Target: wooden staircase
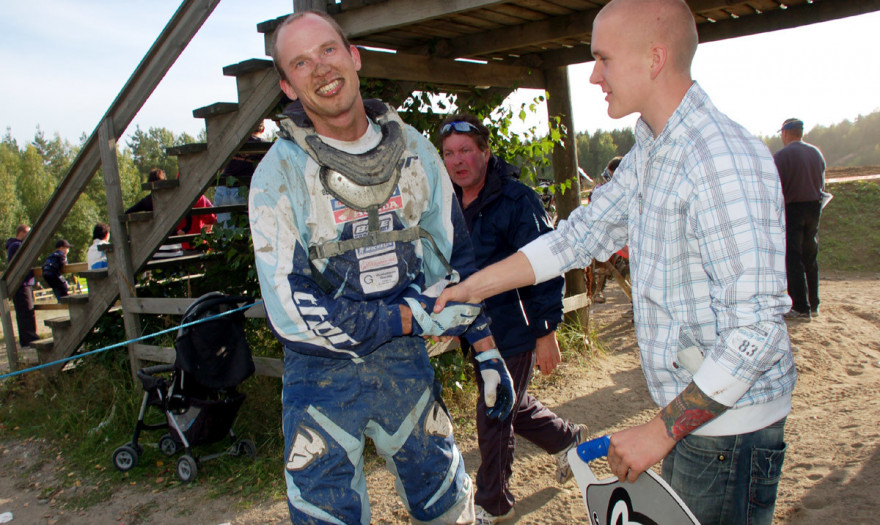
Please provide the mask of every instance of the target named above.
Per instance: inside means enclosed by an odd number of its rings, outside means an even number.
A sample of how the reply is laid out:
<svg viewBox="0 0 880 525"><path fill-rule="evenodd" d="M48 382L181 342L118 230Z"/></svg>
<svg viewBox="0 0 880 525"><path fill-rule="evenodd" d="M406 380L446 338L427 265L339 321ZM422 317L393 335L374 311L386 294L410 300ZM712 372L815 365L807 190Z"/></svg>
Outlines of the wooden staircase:
<svg viewBox="0 0 880 525"><path fill-rule="evenodd" d="M102 153L111 219L111 232L115 221L122 226L123 236L113 232L111 239L113 245L108 254L108 269L79 273L87 279L89 293L65 297L60 301L68 306L69 315L47 321L53 336L33 343L43 364L72 356L101 317L121 298L123 303L137 297L133 275L145 268L161 244L168 242L169 235L184 216L192 212L192 206L214 181L218 172L245 143L256 123L269 116L282 99L278 76L270 59L252 59L223 68L223 75L234 77L237 85L238 102L220 102L193 111L194 117L205 119L207 142L171 148L167 152L178 157L179 178L145 185L152 193L153 211L124 216L121 211L121 202L113 203L112 180L106 181L109 163L115 169L115 152L110 160ZM126 312L126 335L130 338L140 333L140 322ZM244 208L233 206L209 209L213 213ZM101 138L111 142L115 151L115 139L103 132ZM140 366L138 356L133 356L132 371ZM130 345L130 350L135 351L145 345ZM60 369L59 365L47 369L53 371ZM130 323L137 324L136 328L130 330ZM8 289L2 294L9 298ZM261 146L265 152L269 144ZM9 288L5 279L2 284Z"/></svg>

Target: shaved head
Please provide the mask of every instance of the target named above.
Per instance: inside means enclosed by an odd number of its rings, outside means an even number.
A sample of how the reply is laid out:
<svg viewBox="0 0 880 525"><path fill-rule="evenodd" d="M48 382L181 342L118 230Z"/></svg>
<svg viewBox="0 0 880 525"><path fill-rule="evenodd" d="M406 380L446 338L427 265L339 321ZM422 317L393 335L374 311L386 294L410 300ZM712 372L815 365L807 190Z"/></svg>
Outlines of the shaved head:
<svg viewBox="0 0 880 525"><path fill-rule="evenodd" d="M689 7L683 0L614 0L603 8L597 16L596 23L603 17L618 19L624 23L619 25L633 44L646 49L657 44L667 48L669 65L678 73L690 76L690 68L696 51L698 40L695 20Z"/></svg>

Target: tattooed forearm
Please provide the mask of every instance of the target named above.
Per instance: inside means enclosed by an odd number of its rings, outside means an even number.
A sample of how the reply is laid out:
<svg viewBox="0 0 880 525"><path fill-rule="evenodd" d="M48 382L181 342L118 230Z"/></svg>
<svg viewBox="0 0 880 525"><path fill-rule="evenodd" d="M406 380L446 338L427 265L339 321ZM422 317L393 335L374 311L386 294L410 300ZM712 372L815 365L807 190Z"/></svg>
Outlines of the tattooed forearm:
<svg viewBox="0 0 880 525"><path fill-rule="evenodd" d="M713 400L705 394L692 382L685 390L660 412L660 417L665 423L667 434L672 438L677 441L688 435L699 427L723 413L728 407Z"/></svg>

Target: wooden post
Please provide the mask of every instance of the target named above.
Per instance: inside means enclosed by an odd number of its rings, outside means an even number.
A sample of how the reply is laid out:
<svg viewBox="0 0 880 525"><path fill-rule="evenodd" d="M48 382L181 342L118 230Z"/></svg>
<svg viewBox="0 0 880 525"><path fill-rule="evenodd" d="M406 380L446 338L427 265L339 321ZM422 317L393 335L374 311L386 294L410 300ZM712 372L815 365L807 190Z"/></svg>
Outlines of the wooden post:
<svg viewBox="0 0 880 525"><path fill-rule="evenodd" d="M2 316L2 325L6 349L6 353L10 372L17 371L19 368L17 348L11 318L11 311L9 305L9 296L5 280L0 280L0 316Z"/></svg>
<svg viewBox="0 0 880 525"><path fill-rule="evenodd" d="M134 271L132 263L129 243L124 221L124 212L117 158L116 142L112 119L105 118L99 128L99 143L106 193L113 251L108 256L112 263L108 265L108 278L115 279L119 292L120 299L124 305L126 300L136 297ZM130 340L142 336L142 328L139 316L123 309L123 316L126 338ZM142 362L135 355L133 343L128 345L131 374L136 382L136 372L142 367Z"/></svg>
<svg viewBox="0 0 880 525"><path fill-rule="evenodd" d="M571 186L562 194L556 193L557 216L561 219L567 218L571 212L580 205L580 187L577 172L577 153L571 101L571 93L568 72L565 66L545 70L545 75L548 94L548 112L550 119L558 117L567 131L563 136L563 145L555 145L552 157L555 184L561 184L571 180ZM566 288L566 298L587 292L583 268L569 271L565 276ZM565 314L569 322L578 322L585 330L589 325L589 308L585 307Z"/></svg>
<svg viewBox="0 0 880 525"><path fill-rule="evenodd" d="M326 0L293 0L293 12L310 11L318 11L327 12L327 7Z"/></svg>

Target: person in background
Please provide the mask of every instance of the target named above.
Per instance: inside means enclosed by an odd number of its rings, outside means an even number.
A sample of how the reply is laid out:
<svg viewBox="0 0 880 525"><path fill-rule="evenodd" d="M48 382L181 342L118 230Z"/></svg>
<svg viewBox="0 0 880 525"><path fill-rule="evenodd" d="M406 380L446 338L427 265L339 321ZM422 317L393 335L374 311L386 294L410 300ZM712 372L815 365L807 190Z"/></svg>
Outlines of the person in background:
<svg viewBox="0 0 880 525"><path fill-rule="evenodd" d="M220 175L218 184L215 188L214 205L218 207L222 206L247 204L247 189L257 164L262 156L237 153L229 161ZM263 121L260 121L252 131L246 142L251 143L266 142L260 137L265 129ZM219 227L230 227L231 214L227 212L217 213L217 223Z"/></svg>
<svg viewBox="0 0 880 525"><path fill-rule="evenodd" d="M36 321L33 289L36 282L33 272L29 271L13 297L20 347L26 347L39 338L36 331ZM13 257L21 246L23 241L31 230L30 226L26 224L20 224L16 229L15 237L10 238L6 241L7 261L11 262Z"/></svg>
<svg viewBox="0 0 880 525"><path fill-rule="evenodd" d="M93 229L93 240L87 252L87 264L89 270L103 269L108 267L107 254L98 248L102 245L109 244L110 230L109 225L98 222Z"/></svg>
<svg viewBox="0 0 880 525"><path fill-rule="evenodd" d="M43 277L52 289L56 299L69 295L69 285L62 273L64 267L67 263L67 254L71 246L68 241L64 239L59 239L55 245L55 251L47 258L42 267L42 273Z"/></svg>
<svg viewBox="0 0 880 525"><path fill-rule="evenodd" d="M698 42L696 24L689 5L682 0L612 0L601 9L593 21L591 49L596 61L589 81L602 87L612 119L639 112L635 146L624 157L610 182L594 190L591 202L515 254L444 290L433 311L440 312L448 300L476 302L503 291L541 282L608 256L629 243L635 327L649 392L660 409L649 422L611 434L607 457L611 473L630 483L662 459L662 476L701 522L708 524L771 524L786 450L784 429L797 376L784 315L792 303L786 292L784 260L785 230L782 190L772 155L759 139L719 111L690 73Z"/></svg>
<svg viewBox="0 0 880 525"><path fill-rule="evenodd" d="M132 206L125 210L124 214L128 214L138 212L153 211L152 193L150 193ZM152 168L148 175L148 184L162 180L166 180L166 175L163 169L157 168Z"/></svg>
<svg viewBox="0 0 880 525"><path fill-rule="evenodd" d="M784 147L773 156L778 170L785 202L786 232L786 251L785 260L789 295L792 301L792 307L785 317L791 319L808 320L819 315L818 233L825 182L825 160L819 149L813 145L803 141L804 123L801 119L791 118L784 121L780 131Z"/></svg>
<svg viewBox="0 0 880 525"><path fill-rule="evenodd" d="M483 399L477 398L477 428L481 461L476 477L475 511L477 524L488 525L514 517L514 496L509 487L514 463L515 434L530 441L548 453L556 455L556 481L563 484L573 476L565 453L583 441L588 437L586 426L573 424L558 416L527 391L536 364L544 376L552 373L562 359L556 336L556 327L562 321L564 278L558 277L540 284L510 291L488 299L485 304L499 351L511 375L517 402L510 416L501 420L488 417ZM491 154L489 143L489 131L478 118L469 114L455 114L447 117L440 125L440 146L442 158L462 208L473 246L476 266L481 268L507 257L542 234L552 230L550 219L535 191L518 180L520 169ZM483 389L481 374L476 373L478 388ZM473 354L471 358L475 371L480 370Z"/></svg>
<svg viewBox="0 0 880 525"><path fill-rule="evenodd" d="M613 277L611 271L603 264L593 260L594 288L592 292L592 303L606 303L604 292L606 283L609 277ZM597 187L598 187L610 181L622 158L621 156L616 156L610 160L600 177ZM625 248L613 254L609 261L616 267L618 267L618 260L624 256Z"/></svg>
<svg viewBox="0 0 880 525"><path fill-rule="evenodd" d="M175 230L177 235L194 235L212 232L213 225L217 223L217 215L213 213L201 213L199 214L189 214L176 226ZM194 205L192 209L208 208L212 208L213 204L206 196L201 195ZM181 243L183 250L192 250L197 247L190 242L186 241Z"/></svg>

